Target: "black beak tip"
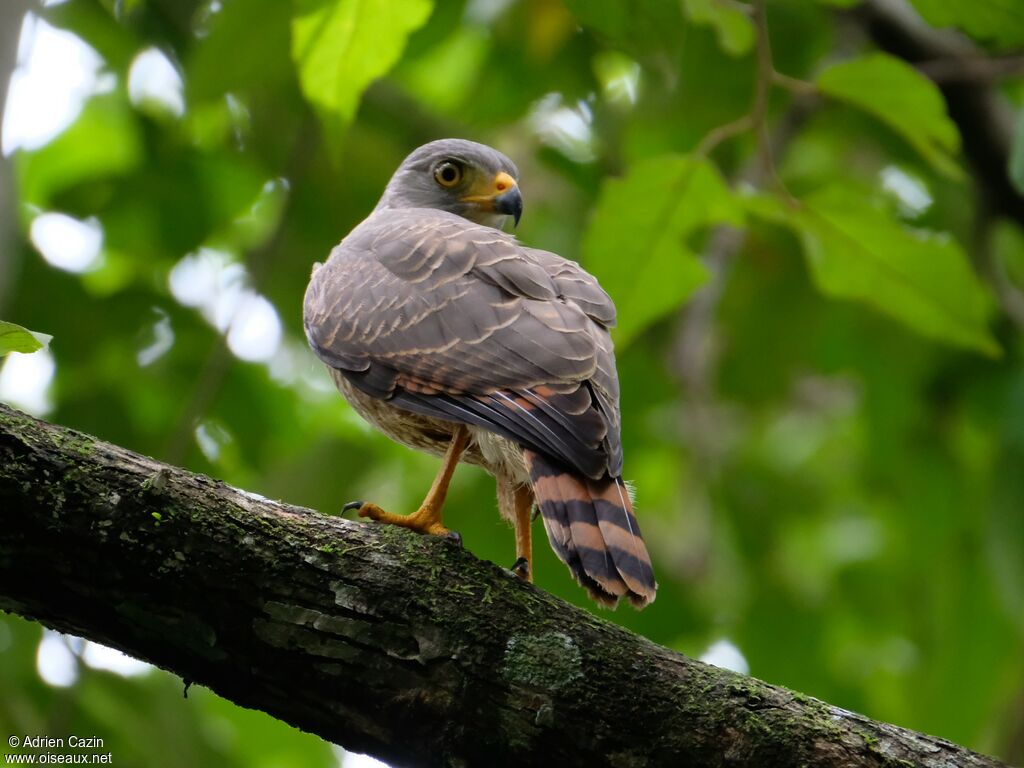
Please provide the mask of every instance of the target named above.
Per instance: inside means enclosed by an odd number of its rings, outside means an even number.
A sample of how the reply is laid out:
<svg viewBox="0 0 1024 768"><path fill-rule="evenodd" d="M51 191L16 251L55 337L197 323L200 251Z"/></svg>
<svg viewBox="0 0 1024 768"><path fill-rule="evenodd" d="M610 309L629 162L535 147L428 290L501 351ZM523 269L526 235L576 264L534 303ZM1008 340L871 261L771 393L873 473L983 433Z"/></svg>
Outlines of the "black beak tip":
<svg viewBox="0 0 1024 768"><path fill-rule="evenodd" d="M500 213L513 216L514 223L517 226L520 220L523 209L523 202L521 194L517 186L513 188L501 195L495 199L495 210Z"/></svg>

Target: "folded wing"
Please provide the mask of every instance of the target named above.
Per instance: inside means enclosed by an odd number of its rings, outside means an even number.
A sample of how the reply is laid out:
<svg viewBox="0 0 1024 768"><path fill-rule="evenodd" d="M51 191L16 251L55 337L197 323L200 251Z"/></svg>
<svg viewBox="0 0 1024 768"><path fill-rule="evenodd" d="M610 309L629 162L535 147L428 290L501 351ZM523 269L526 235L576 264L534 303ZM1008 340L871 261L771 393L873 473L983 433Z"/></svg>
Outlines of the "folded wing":
<svg viewBox="0 0 1024 768"><path fill-rule="evenodd" d="M618 410L618 385L609 330L615 319L613 304L594 279L577 265L548 252L523 247L507 234L437 210L408 209L379 211L354 230L314 274L304 300L304 322L310 345L322 361L344 373L362 391L414 412L487 428L594 478L620 476L622 463Z"/></svg>

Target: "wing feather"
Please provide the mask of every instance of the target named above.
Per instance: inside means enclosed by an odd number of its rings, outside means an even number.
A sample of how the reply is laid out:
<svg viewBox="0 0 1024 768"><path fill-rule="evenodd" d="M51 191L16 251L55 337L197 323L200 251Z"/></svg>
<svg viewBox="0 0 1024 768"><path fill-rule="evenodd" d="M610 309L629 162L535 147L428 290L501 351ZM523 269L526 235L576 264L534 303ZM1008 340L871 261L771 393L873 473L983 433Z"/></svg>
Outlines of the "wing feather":
<svg viewBox="0 0 1024 768"><path fill-rule="evenodd" d="M617 380L609 328L615 321L614 305L595 280L577 265L548 252L525 248L502 232L441 211L424 209L382 210L375 212L334 249L327 263L314 272L304 301L304 322L310 346L324 362L345 374L359 389L417 413L481 426L555 458L593 478L621 473Z"/></svg>

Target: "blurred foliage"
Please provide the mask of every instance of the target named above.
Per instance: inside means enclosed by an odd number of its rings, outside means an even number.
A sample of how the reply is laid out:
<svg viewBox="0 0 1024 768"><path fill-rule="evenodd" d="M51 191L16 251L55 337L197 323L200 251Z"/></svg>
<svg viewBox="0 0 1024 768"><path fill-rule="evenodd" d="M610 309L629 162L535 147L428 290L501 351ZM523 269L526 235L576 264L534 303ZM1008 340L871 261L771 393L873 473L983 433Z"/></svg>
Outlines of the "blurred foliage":
<svg viewBox="0 0 1024 768"><path fill-rule="evenodd" d="M50 25L76 34L102 58L105 79L67 130L40 148L13 153L23 238L0 279L12 281L0 316L53 335L53 420L272 497L334 513L349 499L366 498L399 511L415 507L437 465L372 433L345 405L304 343L299 306L310 270L371 208L403 155L427 140L458 135L497 145L518 162L527 209L518 237L584 263L617 300L626 462L662 589L651 609L602 615L693 656L725 637L741 650L753 674L858 711L1018 761L1024 758L1024 238L1019 221L994 221L960 155L960 137L937 88L911 67L874 49L845 1L772 0L763 26L749 4L732 0L435 0L212 0L68 0L36 12ZM180 682L163 673L127 679L85 667L71 688L49 688L35 673L39 627L5 616L0 630L0 732L102 735L119 765L328 765L337 759L323 743L194 688L183 700ZM465 466L448 496L448 520L478 556L511 565L513 536L497 514L490 477ZM912 0L932 25L957 27L997 54L1024 44L1024 17L1006 0ZM42 212L61 212L102 231L100 256L81 272L57 269L28 240ZM178 72L181 100L133 89L146 51ZM538 586L592 608L543 544L536 565ZM1019 68L996 84L1001 96L1022 109L1024 78ZM262 296L278 314L284 333L251 321ZM1024 131L1020 130L1014 172L1019 184Z"/></svg>
<svg viewBox="0 0 1024 768"><path fill-rule="evenodd" d="M946 114L944 101L938 88L911 66L889 55L877 53L829 66L816 77L816 84L823 94L846 101L874 115L897 131L939 171L955 178L962 173L949 155L959 150L960 138L956 126Z"/></svg>
<svg viewBox="0 0 1024 768"><path fill-rule="evenodd" d="M912 0L914 7L928 22L938 27L956 27L983 41L993 42L1002 47L1019 46L1024 44L1024 28L1021 24L1021 9L1013 3L1002 0L982 0L976 3L952 2L945 0Z"/></svg>

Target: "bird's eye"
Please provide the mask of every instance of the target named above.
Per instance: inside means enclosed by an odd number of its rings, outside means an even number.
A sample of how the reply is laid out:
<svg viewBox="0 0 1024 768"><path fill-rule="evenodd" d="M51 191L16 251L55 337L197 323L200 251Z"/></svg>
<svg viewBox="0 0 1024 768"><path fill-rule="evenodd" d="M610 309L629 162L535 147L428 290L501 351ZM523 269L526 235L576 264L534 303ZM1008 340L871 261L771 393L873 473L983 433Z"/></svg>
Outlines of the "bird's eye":
<svg viewBox="0 0 1024 768"><path fill-rule="evenodd" d="M445 161L437 166L434 171L434 177L438 184L447 188L451 188L460 182L462 178L462 170L460 166L451 161Z"/></svg>

